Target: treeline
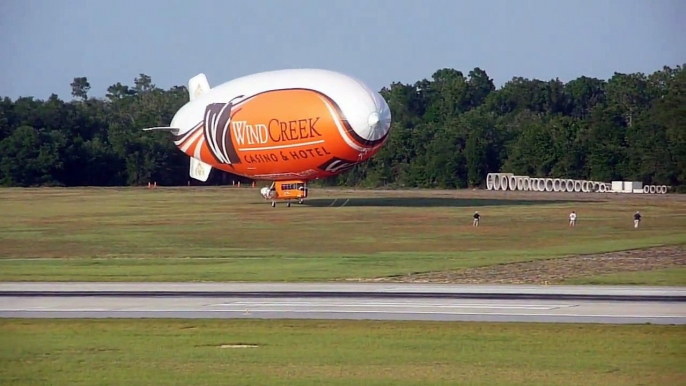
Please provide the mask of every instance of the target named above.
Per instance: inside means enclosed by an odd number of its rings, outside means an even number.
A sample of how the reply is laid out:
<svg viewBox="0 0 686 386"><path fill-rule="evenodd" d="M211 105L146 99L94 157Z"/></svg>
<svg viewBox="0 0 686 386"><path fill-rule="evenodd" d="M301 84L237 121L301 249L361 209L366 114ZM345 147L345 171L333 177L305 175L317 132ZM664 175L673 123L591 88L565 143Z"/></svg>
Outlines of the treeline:
<svg viewBox="0 0 686 386"><path fill-rule="evenodd" d="M392 132L386 145L372 160L324 183L332 185L461 188L483 185L487 172L503 171L538 177L561 177L607 181L620 179L641 181L646 184L686 185L686 72L682 66L664 68L649 75L616 73L608 80L583 77L564 83L557 79L547 81L515 77L498 90L484 70L477 68L466 74L454 69L441 69L428 79L411 84L394 83L380 91L391 107L393 118ZM189 99L186 87L178 86L165 90L155 86L149 76L141 74L132 85L116 84L109 87L105 98L89 98L90 85L86 77L75 78L71 85L73 100L65 102L53 94L47 101L24 96L15 100L5 97L0 103L0 184L7 186L104 186L143 185L154 180L159 185L187 185L189 159L174 146L168 133L142 132L141 128L168 125L173 115ZM229 183L240 178L215 170L207 184Z"/></svg>

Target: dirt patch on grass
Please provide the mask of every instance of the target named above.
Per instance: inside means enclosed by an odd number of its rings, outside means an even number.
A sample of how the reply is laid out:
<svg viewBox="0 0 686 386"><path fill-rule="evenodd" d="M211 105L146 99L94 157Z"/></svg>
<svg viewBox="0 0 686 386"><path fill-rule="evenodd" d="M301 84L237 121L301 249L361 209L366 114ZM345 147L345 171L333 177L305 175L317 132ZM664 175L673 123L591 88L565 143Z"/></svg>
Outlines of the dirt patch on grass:
<svg viewBox="0 0 686 386"><path fill-rule="evenodd" d="M455 271L421 273L370 279L353 279L348 281L373 282L437 283L474 284L538 284L546 282L552 284L575 278L615 273L645 271L682 266L686 266L686 246L681 245L589 255L574 256L525 262L503 264L485 267L463 269Z"/></svg>

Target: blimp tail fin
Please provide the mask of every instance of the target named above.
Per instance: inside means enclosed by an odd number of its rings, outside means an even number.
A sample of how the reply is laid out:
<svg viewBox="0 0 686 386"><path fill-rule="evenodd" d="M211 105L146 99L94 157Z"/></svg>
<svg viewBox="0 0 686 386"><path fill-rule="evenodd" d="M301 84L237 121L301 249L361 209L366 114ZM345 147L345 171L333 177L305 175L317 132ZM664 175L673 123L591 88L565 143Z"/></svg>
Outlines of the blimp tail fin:
<svg viewBox="0 0 686 386"><path fill-rule="evenodd" d="M206 182L212 169L212 166L205 163L192 157L190 159L190 167L189 174L191 178L198 180L202 182Z"/></svg>
<svg viewBox="0 0 686 386"><path fill-rule="evenodd" d="M191 101L197 98L204 93L210 90L209 83L205 74L201 73L191 78L188 82L188 88L189 96Z"/></svg>

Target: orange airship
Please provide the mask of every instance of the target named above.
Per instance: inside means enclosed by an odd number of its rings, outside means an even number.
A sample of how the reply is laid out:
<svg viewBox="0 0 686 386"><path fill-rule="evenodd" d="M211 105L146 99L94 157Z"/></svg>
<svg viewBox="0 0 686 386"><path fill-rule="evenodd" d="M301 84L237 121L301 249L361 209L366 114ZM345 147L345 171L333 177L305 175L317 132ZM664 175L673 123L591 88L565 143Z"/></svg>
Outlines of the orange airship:
<svg viewBox="0 0 686 386"><path fill-rule="evenodd" d="M356 79L336 72L312 69L293 69L259 73L238 78L211 89L204 73L193 77L188 81L190 100L175 115L169 127L148 128L144 130L165 130L173 133L175 145L191 158L190 177L206 182L212 167L256 180L273 180L271 187L262 189L261 194L275 206L277 200L297 200L302 203L308 194L307 181L332 176L345 172L376 154L388 138L391 122L390 109L381 95Z"/></svg>

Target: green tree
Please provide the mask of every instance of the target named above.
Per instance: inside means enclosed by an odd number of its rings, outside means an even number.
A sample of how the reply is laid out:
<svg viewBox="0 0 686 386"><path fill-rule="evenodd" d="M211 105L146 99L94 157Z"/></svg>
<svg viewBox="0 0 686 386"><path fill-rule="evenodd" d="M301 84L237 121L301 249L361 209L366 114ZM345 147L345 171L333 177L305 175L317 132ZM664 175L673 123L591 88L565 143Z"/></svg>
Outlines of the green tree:
<svg viewBox="0 0 686 386"><path fill-rule="evenodd" d="M435 71L429 79L422 79L410 84L395 82L379 91L389 104L394 119L388 141L375 157L336 177L317 182L324 185L459 188L482 186L488 172L505 171L527 175L602 180L626 179L677 186L686 185L686 74L683 64L671 67L665 66L651 73L615 74L607 80L582 76L565 83L557 79L544 80L515 77L497 89L485 70L477 67L465 73L457 69L445 68ZM86 77L75 77L71 84L73 101L65 101L53 94L44 101L29 97L0 99L0 184L7 186L63 185L68 186L94 185L99 186L138 185L154 182L164 185L184 185L188 183L189 158L176 148L168 134L159 132L141 132L143 127L169 125L176 111L188 101L187 88L180 85L165 90L156 86L148 74L139 74L131 84L114 83L102 99L89 96L91 85ZM219 184L248 179L215 170L206 184Z"/></svg>

